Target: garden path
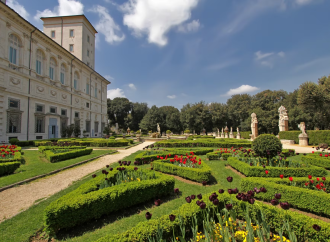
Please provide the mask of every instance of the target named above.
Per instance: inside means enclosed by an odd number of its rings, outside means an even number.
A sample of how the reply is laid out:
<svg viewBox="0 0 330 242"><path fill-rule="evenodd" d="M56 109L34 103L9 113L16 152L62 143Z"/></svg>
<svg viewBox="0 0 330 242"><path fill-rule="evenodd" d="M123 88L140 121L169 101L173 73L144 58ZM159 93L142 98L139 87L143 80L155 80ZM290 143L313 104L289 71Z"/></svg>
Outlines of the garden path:
<svg viewBox="0 0 330 242"><path fill-rule="evenodd" d="M74 168L63 171L54 175L43 178L27 184L11 188L4 191L0 192L0 223L5 220L16 215L32 206L34 203L47 198L52 195L66 188L76 181L94 172L103 168L107 165L116 162L133 153L142 149L146 146L155 142L145 142L129 149L123 150L118 150L119 153L102 157L96 160Z"/></svg>
<svg viewBox="0 0 330 242"><path fill-rule="evenodd" d="M299 146L299 144L293 144L295 145L289 144L283 144L283 149L295 149L296 153L312 153L312 151L316 151L316 149L309 146Z"/></svg>

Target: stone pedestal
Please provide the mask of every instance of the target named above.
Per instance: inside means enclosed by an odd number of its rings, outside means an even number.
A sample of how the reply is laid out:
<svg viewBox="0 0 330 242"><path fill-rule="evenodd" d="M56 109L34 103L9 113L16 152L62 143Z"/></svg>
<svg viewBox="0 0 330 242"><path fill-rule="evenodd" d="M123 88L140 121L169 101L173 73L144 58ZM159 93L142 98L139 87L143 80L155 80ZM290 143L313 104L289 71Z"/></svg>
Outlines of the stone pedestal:
<svg viewBox="0 0 330 242"><path fill-rule="evenodd" d="M239 132L236 137L237 139L241 139L241 136Z"/></svg>
<svg viewBox="0 0 330 242"><path fill-rule="evenodd" d="M224 133L221 133L221 138L225 138Z"/></svg>
<svg viewBox="0 0 330 242"><path fill-rule="evenodd" d="M308 146L308 135L305 133L301 133L299 136L299 145L302 146Z"/></svg>
<svg viewBox="0 0 330 242"><path fill-rule="evenodd" d="M228 138L228 133L225 133L225 138Z"/></svg>
<svg viewBox="0 0 330 242"><path fill-rule="evenodd" d="M230 138L234 138L234 137L233 133L230 133L229 136Z"/></svg>
<svg viewBox="0 0 330 242"><path fill-rule="evenodd" d="M140 135L136 135L137 139L137 142L141 142L141 136Z"/></svg>

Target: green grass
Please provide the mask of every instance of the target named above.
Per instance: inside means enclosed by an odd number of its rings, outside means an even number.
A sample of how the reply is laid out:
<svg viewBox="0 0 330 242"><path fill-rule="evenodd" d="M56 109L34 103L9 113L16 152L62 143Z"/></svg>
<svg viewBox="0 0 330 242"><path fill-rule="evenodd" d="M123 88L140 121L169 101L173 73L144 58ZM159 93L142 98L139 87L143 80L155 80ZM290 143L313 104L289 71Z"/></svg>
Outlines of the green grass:
<svg viewBox="0 0 330 242"><path fill-rule="evenodd" d="M226 169L224 161L206 161L212 170L212 174L215 179L213 185L204 187L197 185L187 183L176 180L175 187L180 189L181 193L179 197L172 196L161 198L164 202L161 206L157 207L153 206L153 201L130 208L101 218L96 221L92 221L88 223L69 230L63 231L57 234L57 241L94 241L108 234L112 234L121 233L135 226L140 222L145 221L145 214L148 210L152 214L152 218L158 218L163 215L171 213L172 210L176 209L185 203L185 197L194 194L196 195L200 193L204 194L211 192L218 191L220 188L225 189L239 187L240 181L240 177L230 170ZM43 211L48 204L75 189L83 183L92 178L89 176L45 200L16 216L0 224L0 233L2 236L2 241L28 241L30 237L43 227ZM131 161L134 162L134 158L140 151L121 160ZM228 183L226 178L231 175L234 179L232 183ZM141 168L149 168L150 164L138 167ZM114 167L118 166L118 163L110 165ZM202 156L202 159L206 159L206 156Z"/></svg>
<svg viewBox="0 0 330 242"><path fill-rule="evenodd" d="M0 187L2 187L24 180L38 175L45 174L58 169L90 159L97 156L113 152L115 152L110 150L94 150L91 154L64 161L53 163L49 162L46 158L44 158L43 154L38 152L37 150L25 150L23 156L25 160L25 164L23 164L14 172L16 173L6 176L0 177Z"/></svg>

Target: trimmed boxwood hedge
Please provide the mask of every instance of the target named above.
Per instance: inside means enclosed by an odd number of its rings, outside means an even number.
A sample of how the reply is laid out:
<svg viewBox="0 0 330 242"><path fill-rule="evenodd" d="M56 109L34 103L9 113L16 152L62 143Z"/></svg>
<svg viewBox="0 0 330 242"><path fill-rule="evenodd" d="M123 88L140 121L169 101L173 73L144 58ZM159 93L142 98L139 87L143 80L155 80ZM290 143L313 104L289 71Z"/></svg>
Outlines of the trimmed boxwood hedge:
<svg viewBox="0 0 330 242"><path fill-rule="evenodd" d="M197 164L198 168L181 167L170 163L163 160L158 159L154 161L153 160L152 165L155 170L170 174L176 175L191 180L195 181L200 182L206 181L207 183L210 179L211 175L211 169L203 160L200 166ZM198 160L200 159L197 155L196 158Z"/></svg>
<svg viewBox="0 0 330 242"><path fill-rule="evenodd" d="M308 175L317 176L326 176L328 172L324 169L319 167L313 166L300 168L284 167L274 167L266 166L266 168L264 168L260 166L251 166L243 161L239 161L236 157L229 157L228 160L228 164L248 177L279 177L280 175L284 175L284 177L307 177ZM268 174L265 173L265 170L268 170Z"/></svg>
<svg viewBox="0 0 330 242"><path fill-rule="evenodd" d="M155 147L169 147L167 148L176 147L215 147L228 148L232 147L236 148L243 147L251 147L252 143L252 142L248 141L233 139L200 139L196 140L167 140L159 141L154 144Z"/></svg>
<svg viewBox="0 0 330 242"><path fill-rule="evenodd" d="M288 218L289 223L291 228L297 237L298 241L309 241L328 242L330 237L330 224L326 222L318 220L296 212L284 210L256 201L254 205L249 204L238 200L234 197L230 197L228 193L226 193L219 195L218 199L220 203L218 207L214 206L212 202L210 202L208 198L211 194L203 194L203 200L210 209L210 214L224 208L224 204L230 203L231 199L235 202L234 209L239 212L239 217L242 218L242 210L239 209L243 206L248 206L252 216L256 216L258 211L262 210L265 215L267 224L270 225L271 231L278 231L282 229L284 218ZM190 203L186 203L177 209L172 211L171 214L177 215L175 219L172 223L169 219L170 214L162 216L157 219L151 219L147 221L138 223L137 226L120 234L110 234L97 240L97 242L120 242L143 241L148 241L148 237L155 237L159 229L163 229L163 239L171 239L173 235L173 229L176 236L181 236L180 227L179 216L183 218L183 222L186 228L191 229L193 217L196 213L198 224L202 225L204 211L193 201ZM314 224L321 226L321 231L318 232L313 229Z"/></svg>
<svg viewBox="0 0 330 242"><path fill-rule="evenodd" d="M302 161L304 161L312 165L327 168L325 169L330 169L330 157L326 157L322 156L321 158L318 154L310 154L306 156L302 156Z"/></svg>
<svg viewBox="0 0 330 242"><path fill-rule="evenodd" d="M221 153L221 151L215 151L213 152L207 153L206 155L209 160L219 160L221 156L224 160L227 160L229 156L230 158L232 155L232 153Z"/></svg>
<svg viewBox="0 0 330 242"><path fill-rule="evenodd" d="M64 160L70 159L86 155L88 155L94 150L92 149L77 149L79 150L75 150L63 153L58 153L56 154L51 151L52 150L47 150L44 152L46 159L53 163L58 162Z"/></svg>
<svg viewBox="0 0 330 242"><path fill-rule="evenodd" d="M308 130L305 132L309 135L308 136L309 145L317 145L321 143L325 143L330 144L330 130ZM299 143L299 137L298 137L301 132L302 131L283 131L279 132L279 137L280 139L293 140L296 142L294 143Z"/></svg>
<svg viewBox="0 0 330 242"><path fill-rule="evenodd" d="M298 178L294 177L292 181L296 183L296 186L290 186L290 182L287 178L283 180L279 178L243 178L241 181L241 187L243 191L253 190L256 186L257 188L264 187L267 189L267 193L255 193L255 197L262 200L269 201L273 199L276 193L281 193L282 197L280 201L284 201L287 202L294 207L299 209L321 215L321 216L330 217L330 195L322 191L312 190L305 188L299 187L310 180L307 178ZM329 184L330 177L327 177L325 182L322 181L327 187Z"/></svg>
<svg viewBox="0 0 330 242"><path fill-rule="evenodd" d="M14 171L20 167L21 163L22 162L9 162L7 163L0 163L0 176L6 175L14 173Z"/></svg>
<svg viewBox="0 0 330 242"><path fill-rule="evenodd" d="M16 162L21 162L25 161L23 160L21 152L15 152L14 157L10 159L0 159L0 163Z"/></svg>
<svg viewBox="0 0 330 242"><path fill-rule="evenodd" d="M128 146L131 141L127 139L121 139L117 140L109 139L94 139L96 140L91 139L87 140L83 139L72 139L68 140L62 139L64 140L60 140L56 141L60 144L61 143L69 142L67 143L73 143L76 145L92 147L119 147ZM35 146L49 146L49 143L51 143L51 141L35 141Z"/></svg>
<svg viewBox="0 0 330 242"><path fill-rule="evenodd" d="M148 155L150 152L151 151L146 151L138 154L138 155L135 156L135 160L139 162L139 164L140 164L144 163L141 161L145 161L150 162L151 158L153 160L157 160L157 156L164 156L164 157L169 154L173 155L171 156L177 155L179 156L188 154L192 151L196 155L205 155L208 153L213 151L213 149L211 148L204 148L198 149L200 148L195 148L193 149L166 149L166 151L162 150L154 150L153 149L152 154Z"/></svg>
<svg viewBox="0 0 330 242"><path fill-rule="evenodd" d="M86 146L70 146L66 147L56 146L39 146L38 149L39 152L43 153L47 150L58 150L65 149L63 150L68 149L73 150L82 149L86 149Z"/></svg>
<svg viewBox="0 0 330 242"><path fill-rule="evenodd" d="M250 137L251 131L240 131L241 138L248 139L252 138ZM235 138L236 136L237 138L237 132L233 132Z"/></svg>
<svg viewBox="0 0 330 242"><path fill-rule="evenodd" d="M55 232L62 228L69 228L83 223L90 220L99 218L103 215L109 214L116 211L130 207L134 205L148 201L148 200L169 194L173 192L175 182L174 178L158 173L156 173L157 179L143 180L140 182L130 182L98 190L97 185L100 185L104 180L104 176L100 175L93 179L85 183L75 190L53 202L44 210L44 222L47 230L51 232ZM112 170L108 176L109 179L114 179L119 171L117 170ZM134 167L126 167L126 171L133 171ZM144 173L155 172L150 170L143 170Z"/></svg>

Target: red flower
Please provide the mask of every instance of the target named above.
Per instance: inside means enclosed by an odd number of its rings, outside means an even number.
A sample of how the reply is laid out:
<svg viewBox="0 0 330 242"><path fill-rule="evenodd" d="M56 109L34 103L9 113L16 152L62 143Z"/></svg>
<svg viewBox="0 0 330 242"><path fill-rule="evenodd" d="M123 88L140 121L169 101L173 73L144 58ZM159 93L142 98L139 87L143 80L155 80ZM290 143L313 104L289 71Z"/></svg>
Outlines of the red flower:
<svg viewBox="0 0 330 242"><path fill-rule="evenodd" d="M327 153L325 156L326 157L328 157Z"/></svg>
<svg viewBox="0 0 330 242"><path fill-rule="evenodd" d="M312 179L312 176L310 175L307 176L309 177L307 178Z"/></svg>
<svg viewBox="0 0 330 242"><path fill-rule="evenodd" d="M199 165L201 165L201 162L198 162Z"/></svg>
<svg viewBox="0 0 330 242"><path fill-rule="evenodd" d="M284 175L283 176L281 173L280 178L283 179Z"/></svg>
<svg viewBox="0 0 330 242"><path fill-rule="evenodd" d="M314 181L312 180L309 181L313 184Z"/></svg>
<svg viewBox="0 0 330 242"><path fill-rule="evenodd" d="M317 178L317 181L321 180L319 179L321 178Z"/></svg>
<svg viewBox="0 0 330 242"><path fill-rule="evenodd" d="M169 154L169 158L171 155L172 154Z"/></svg>
<svg viewBox="0 0 330 242"><path fill-rule="evenodd" d="M268 170L265 170L265 174L267 175L269 173Z"/></svg>
<svg viewBox="0 0 330 242"><path fill-rule="evenodd" d="M291 178L290 176L289 179L292 183L293 179L292 176Z"/></svg>
<svg viewBox="0 0 330 242"><path fill-rule="evenodd" d="M311 152L314 154L314 151Z"/></svg>
<svg viewBox="0 0 330 242"><path fill-rule="evenodd" d="M317 183L316 188L320 190L321 188L322 187L318 184Z"/></svg>
<svg viewBox="0 0 330 242"><path fill-rule="evenodd" d="M327 179L324 177L322 177L322 180L325 181Z"/></svg>
<svg viewBox="0 0 330 242"><path fill-rule="evenodd" d="M186 164L186 161L184 161L183 164Z"/></svg>
<svg viewBox="0 0 330 242"><path fill-rule="evenodd" d="M305 186L308 186L310 184L307 182L306 181Z"/></svg>
<svg viewBox="0 0 330 242"><path fill-rule="evenodd" d="M322 157L322 154L319 154L320 157Z"/></svg>
<svg viewBox="0 0 330 242"><path fill-rule="evenodd" d="M161 157L157 156L158 159Z"/></svg>

